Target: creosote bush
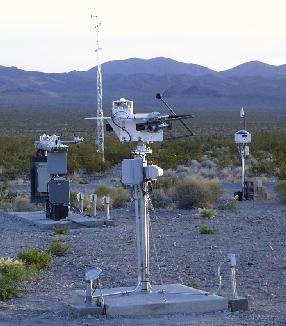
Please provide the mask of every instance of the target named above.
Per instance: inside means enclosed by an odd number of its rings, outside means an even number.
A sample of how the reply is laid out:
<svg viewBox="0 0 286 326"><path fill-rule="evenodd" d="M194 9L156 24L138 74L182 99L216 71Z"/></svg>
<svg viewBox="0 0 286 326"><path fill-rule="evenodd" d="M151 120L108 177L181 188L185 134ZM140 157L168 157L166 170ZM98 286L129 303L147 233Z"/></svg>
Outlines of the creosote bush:
<svg viewBox="0 0 286 326"><path fill-rule="evenodd" d="M6 211L19 211L17 212L24 211L31 211L35 210L35 206L30 203L30 198L26 195L25 194L19 195L15 192L11 192L7 190L4 190L3 191L4 186L3 188L2 186L2 190L0 189L0 207L4 209Z"/></svg>
<svg viewBox="0 0 286 326"><path fill-rule="evenodd" d="M70 247L70 244L68 243L63 242L65 241L58 239L54 239L49 245L49 252L54 256L64 256L67 252Z"/></svg>
<svg viewBox="0 0 286 326"><path fill-rule="evenodd" d="M278 183L275 187L274 190L276 193L281 202L286 203L286 180L283 180L279 182Z"/></svg>
<svg viewBox="0 0 286 326"><path fill-rule="evenodd" d="M194 289L199 289L200 287L199 282L197 280L193 279L188 279L184 281L183 284L184 285L188 286L189 287L196 288Z"/></svg>
<svg viewBox="0 0 286 326"><path fill-rule="evenodd" d="M202 217L205 217L210 218L214 217L215 213L215 211L211 209L203 208L198 208L199 215Z"/></svg>
<svg viewBox="0 0 286 326"><path fill-rule="evenodd" d="M23 291L20 285L22 281L31 279L32 275L31 270L26 268L25 264L21 261L17 260L14 260L10 258L0 258L0 300L4 300L12 298L22 293Z"/></svg>
<svg viewBox="0 0 286 326"><path fill-rule="evenodd" d="M199 226L199 232L202 234L217 234L219 232L218 228L212 227L211 228L208 224L204 223Z"/></svg>
<svg viewBox="0 0 286 326"><path fill-rule="evenodd" d="M124 207L128 201L129 200L129 196L127 192L124 188L116 188L106 184L101 184L95 189L94 193L97 194L98 198L98 202L101 203L104 196L110 196L110 207L117 208Z"/></svg>
<svg viewBox="0 0 286 326"><path fill-rule="evenodd" d="M33 266L38 270L44 269L49 267L52 261L52 257L51 254L45 251L38 250L37 248L32 248L30 249L25 249L21 250L18 254L18 259L22 261L27 266Z"/></svg>
<svg viewBox="0 0 286 326"><path fill-rule="evenodd" d="M238 197L239 196L236 196L228 200L226 200L220 203L219 204L217 208L220 210L224 210L235 211L237 209Z"/></svg>
<svg viewBox="0 0 286 326"><path fill-rule="evenodd" d="M123 188L115 188L114 187L115 191L111 197L112 201L112 206L113 208L117 208L124 207L128 201L129 200L129 196L125 189Z"/></svg>
<svg viewBox="0 0 286 326"><path fill-rule="evenodd" d="M19 212L24 211L33 211L35 209L31 203L29 198L25 196L17 196L12 204L12 209Z"/></svg>
<svg viewBox="0 0 286 326"><path fill-rule="evenodd" d="M67 235L69 232L69 225L64 225L60 226L54 226L52 229L55 234L63 235Z"/></svg>
<svg viewBox="0 0 286 326"><path fill-rule="evenodd" d="M221 195L221 191L218 179L207 179L200 177L194 176L190 176L180 180L180 181L176 189L178 206L180 208L192 208L207 207L215 203Z"/></svg>
<svg viewBox="0 0 286 326"><path fill-rule="evenodd" d="M170 204L170 200L163 189L155 189L151 192L150 196L151 202L152 200L153 207L158 208L167 208Z"/></svg>
<svg viewBox="0 0 286 326"><path fill-rule="evenodd" d="M153 203L154 207L167 207L175 204L179 208L185 208L183 209L206 207L212 206L219 198L222 192L220 186L218 178L212 179L208 179L193 175L184 175L183 177L171 176L163 177L159 179L154 188L155 188L151 194L151 199Z"/></svg>

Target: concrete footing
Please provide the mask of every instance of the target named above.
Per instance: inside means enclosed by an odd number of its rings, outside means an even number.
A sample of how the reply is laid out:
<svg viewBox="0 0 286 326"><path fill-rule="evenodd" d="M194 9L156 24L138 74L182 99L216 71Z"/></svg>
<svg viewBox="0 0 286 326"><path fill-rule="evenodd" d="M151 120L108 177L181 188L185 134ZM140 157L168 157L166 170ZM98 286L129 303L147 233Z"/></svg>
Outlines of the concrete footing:
<svg viewBox="0 0 286 326"><path fill-rule="evenodd" d="M89 217L77 214L70 212L68 218L57 221L50 219L46 218L45 212L41 211L31 211L29 212L10 212L8 213L11 217L22 221L32 225L36 226L41 229L47 229L45 230L51 229L54 227L59 227L64 225L68 225L72 228L87 227L92 227L109 226L114 225L114 220L110 219Z"/></svg>
<svg viewBox="0 0 286 326"><path fill-rule="evenodd" d="M248 299L247 299L243 297L239 297L237 298L233 298L229 299L229 308L231 311L232 312L240 311L244 311L248 310Z"/></svg>
<svg viewBox="0 0 286 326"><path fill-rule="evenodd" d="M182 313L186 314L191 313L203 313L228 310L228 299L217 295L213 295L206 292L179 284L170 284L166 285L153 285L152 292L148 293L140 291L127 294L123 292L129 291L133 288L125 288L103 289L102 293L104 297L104 306L100 308L97 304L95 298L93 303L84 303L85 291L79 290L74 292L70 306L73 313L78 315L93 314L105 314L108 316L129 316L152 315ZM111 296L109 295L114 292L119 294Z"/></svg>

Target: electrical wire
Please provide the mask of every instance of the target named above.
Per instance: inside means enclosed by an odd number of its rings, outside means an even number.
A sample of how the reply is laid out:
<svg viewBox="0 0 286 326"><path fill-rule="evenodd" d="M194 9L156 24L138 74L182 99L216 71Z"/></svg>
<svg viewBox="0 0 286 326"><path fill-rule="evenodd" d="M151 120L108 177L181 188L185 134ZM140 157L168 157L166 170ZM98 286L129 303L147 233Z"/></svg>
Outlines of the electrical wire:
<svg viewBox="0 0 286 326"><path fill-rule="evenodd" d="M112 116L111 117L112 122L116 125L114 126L116 126L128 134L129 138L129 141L132 141L132 139L131 135L126 128L123 127L118 124L114 121L114 116L118 113L116 113Z"/></svg>
<svg viewBox="0 0 286 326"><path fill-rule="evenodd" d="M165 247L167 248L168 254L172 261L173 266L176 266L178 269L178 265L176 263L169 246L169 242L167 242L166 238L163 237L161 233L161 239L163 239L165 243ZM154 208L153 207L153 211L154 219L159 219ZM179 273L178 275L179 283L182 284L184 283L182 278Z"/></svg>
<svg viewBox="0 0 286 326"><path fill-rule="evenodd" d="M150 229L151 237L155 254L155 257L159 273L160 278L160 282L163 288L163 286L164 286L162 274L161 267L159 261L159 257L157 249L153 232L152 223L150 218ZM148 198L147 205L148 205L147 208L148 215L149 215L149 211L151 207L152 209L152 204L150 198Z"/></svg>

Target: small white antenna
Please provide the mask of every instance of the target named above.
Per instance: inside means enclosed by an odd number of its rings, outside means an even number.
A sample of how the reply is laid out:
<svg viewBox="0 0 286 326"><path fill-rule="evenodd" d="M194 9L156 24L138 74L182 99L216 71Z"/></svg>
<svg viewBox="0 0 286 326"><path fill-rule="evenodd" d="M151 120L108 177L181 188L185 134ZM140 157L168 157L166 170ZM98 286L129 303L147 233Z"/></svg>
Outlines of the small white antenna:
<svg viewBox="0 0 286 326"><path fill-rule="evenodd" d="M244 119L243 120L244 126L244 130L246 130L246 118L243 106L240 111L240 118Z"/></svg>
<svg viewBox="0 0 286 326"><path fill-rule="evenodd" d="M96 144L97 152L101 153L102 155L102 161L104 161L104 121L103 117L102 98L102 77L101 66L100 53L102 49L100 46L99 37L99 35L101 24L98 19L98 16L94 15L90 15L92 19L96 19L96 24L94 28L95 28L96 32L96 47L95 51L97 55L97 118L96 139Z"/></svg>
<svg viewBox="0 0 286 326"><path fill-rule="evenodd" d="M245 115L243 107L242 107L240 111L240 117L243 118L244 118Z"/></svg>

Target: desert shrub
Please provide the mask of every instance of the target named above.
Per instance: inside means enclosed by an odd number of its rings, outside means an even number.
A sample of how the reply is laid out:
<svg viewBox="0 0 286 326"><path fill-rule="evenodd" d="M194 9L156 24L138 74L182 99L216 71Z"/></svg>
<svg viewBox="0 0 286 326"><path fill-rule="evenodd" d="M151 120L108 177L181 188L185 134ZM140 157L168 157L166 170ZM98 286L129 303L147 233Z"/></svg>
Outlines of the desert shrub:
<svg viewBox="0 0 286 326"><path fill-rule="evenodd" d="M169 199L163 189L154 189L151 193L150 197L153 205L153 207L158 208L167 208L170 204L170 197Z"/></svg>
<svg viewBox="0 0 286 326"><path fill-rule="evenodd" d="M74 205L77 203L77 193L75 192L70 192L70 202L73 206Z"/></svg>
<svg viewBox="0 0 286 326"><path fill-rule="evenodd" d="M1 176L11 179L15 178L20 175L28 174L29 168L29 157L35 152L34 148L33 141L30 139L22 137L0 137L0 162L2 171Z"/></svg>
<svg viewBox="0 0 286 326"><path fill-rule="evenodd" d="M120 163L123 159L128 158L131 156L129 147L119 141L117 137L112 133L107 136L105 140L105 160L109 162L112 166L113 165Z"/></svg>
<svg viewBox="0 0 286 326"><path fill-rule="evenodd" d="M281 161L277 166L277 176L279 180L286 180L286 165L284 160L283 164ZM286 157L285 158L286 160Z"/></svg>
<svg viewBox="0 0 286 326"><path fill-rule="evenodd" d="M111 196L113 193L115 188L107 184L101 183L103 184L101 184L95 189L94 193L96 193L98 197Z"/></svg>
<svg viewBox="0 0 286 326"><path fill-rule="evenodd" d="M170 168L174 169L179 165L187 164L192 160L196 160L200 161L202 157L202 148L203 144L197 136L196 139L189 138L183 139L183 138L175 140L168 140L161 144L156 143L156 142L152 144L153 153L150 158L154 163L165 169ZM181 135L185 132L182 129L180 133ZM170 136L174 136L173 131ZM168 137L166 132L166 138Z"/></svg>
<svg viewBox="0 0 286 326"><path fill-rule="evenodd" d="M154 186L155 189L165 189L172 188L176 187L179 183L179 178L176 176L161 176L157 181Z"/></svg>
<svg viewBox="0 0 286 326"><path fill-rule="evenodd" d="M119 208L125 206L129 199L129 196L127 192L124 188L115 188L115 190L113 194L111 195L112 201L112 207L117 208Z"/></svg>
<svg viewBox="0 0 286 326"><path fill-rule="evenodd" d="M7 212L8 211L13 211L13 207L11 202L5 201L1 201L0 204L0 208Z"/></svg>
<svg viewBox="0 0 286 326"><path fill-rule="evenodd" d="M235 211L237 208L238 196L236 196L228 200L226 200L222 202L218 205L218 209L221 210L226 210Z"/></svg>
<svg viewBox="0 0 286 326"><path fill-rule="evenodd" d="M69 150L68 161L68 172L73 173L78 171L83 170L89 173L101 171L105 171L110 165L108 161L102 162L101 155L97 153L94 144L85 142L77 146L70 146Z"/></svg>
<svg viewBox="0 0 286 326"><path fill-rule="evenodd" d="M98 204L102 206L101 203L102 203L102 199L105 195L110 197L110 207L112 207L117 208L122 207L126 204L129 199L129 196L127 192L124 188L116 188L106 184L101 184L95 189L94 193L97 194L98 198Z"/></svg>
<svg viewBox="0 0 286 326"><path fill-rule="evenodd" d="M7 179L5 179L0 187L0 200L2 200L6 197L8 188L9 187L9 183Z"/></svg>
<svg viewBox="0 0 286 326"><path fill-rule="evenodd" d="M185 178L180 181L176 189L178 206L180 208L190 208L207 207L215 203L221 195L221 191L218 179L207 179L199 177L191 176Z"/></svg>
<svg viewBox="0 0 286 326"><path fill-rule="evenodd" d="M4 209L6 211L31 211L35 210L35 206L30 203L30 198L26 195L20 195L20 196L15 192L10 192L6 191L5 193L2 193L0 203L0 207Z"/></svg>
<svg viewBox="0 0 286 326"><path fill-rule="evenodd" d="M203 208L198 208L199 215L202 217L205 217L210 218L214 217L215 213L215 211L211 209Z"/></svg>
<svg viewBox="0 0 286 326"><path fill-rule="evenodd" d="M202 234L217 234L219 232L218 228L210 227L208 224L204 223L199 226L199 232Z"/></svg>
<svg viewBox="0 0 286 326"><path fill-rule="evenodd" d="M281 182L280 180L274 188L274 192L275 191L277 195L281 202L286 203L286 180L282 180Z"/></svg>
<svg viewBox="0 0 286 326"><path fill-rule="evenodd" d="M28 266L32 266L31 265L35 266L37 270L39 270L47 268L51 265L52 257L50 253L43 251L39 250L36 248L32 248L30 249L25 249L21 250L18 254L18 258Z"/></svg>
<svg viewBox="0 0 286 326"><path fill-rule="evenodd" d="M63 242L65 241L58 239L54 239L49 245L49 252L54 256L64 256L67 252L70 247L70 244L68 243Z"/></svg>
<svg viewBox="0 0 286 326"><path fill-rule="evenodd" d="M86 207L87 213L89 216L93 216L94 210L92 206L93 205L89 205Z"/></svg>
<svg viewBox="0 0 286 326"><path fill-rule="evenodd" d="M156 150L152 156L152 161L153 161L157 164L164 169L172 168L172 169L176 168L176 167L178 163L176 154L173 152L168 150L168 149L162 148L164 149L158 149L157 152Z"/></svg>
<svg viewBox="0 0 286 326"><path fill-rule="evenodd" d="M22 211L32 211L34 210L34 206L30 203L30 199L27 197L23 196L20 196L16 197L12 204L12 209L15 211L21 212Z"/></svg>
<svg viewBox="0 0 286 326"><path fill-rule="evenodd" d="M53 228L52 229L55 234L63 235L67 235L69 233L69 229L70 229L69 225L65 224L61 226L53 226Z"/></svg>
<svg viewBox="0 0 286 326"><path fill-rule="evenodd" d="M270 176L274 174L275 168L273 161L269 160L260 160L253 164L251 168L251 169L254 174L255 175L260 176L261 174L268 175Z"/></svg>
<svg viewBox="0 0 286 326"><path fill-rule="evenodd" d="M188 279L184 281L183 280L183 285L197 289L199 289L200 286L198 281L194 279L190 278L192 279Z"/></svg>
<svg viewBox="0 0 286 326"><path fill-rule="evenodd" d="M14 260L10 258L0 258L0 300L4 300L12 298L20 294L22 290L20 286L21 282L30 279L31 275L29 271L23 262L18 260Z"/></svg>

